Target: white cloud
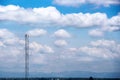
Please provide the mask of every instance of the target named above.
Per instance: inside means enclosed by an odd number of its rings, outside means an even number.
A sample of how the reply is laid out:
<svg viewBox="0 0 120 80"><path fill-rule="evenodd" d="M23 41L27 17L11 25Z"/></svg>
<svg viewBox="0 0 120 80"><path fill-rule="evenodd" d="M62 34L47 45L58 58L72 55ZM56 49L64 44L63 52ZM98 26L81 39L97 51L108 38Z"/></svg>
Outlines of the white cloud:
<svg viewBox="0 0 120 80"><path fill-rule="evenodd" d="M120 30L120 14L119 14L115 16L114 16L108 20L107 25L102 27L102 30L105 31L113 31Z"/></svg>
<svg viewBox="0 0 120 80"><path fill-rule="evenodd" d="M0 41L0 47L5 47L5 44L4 46L3 42Z"/></svg>
<svg viewBox="0 0 120 80"><path fill-rule="evenodd" d="M36 42L32 42L32 44L31 42L29 46L32 53L54 53L54 50L50 47L46 45L42 45Z"/></svg>
<svg viewBox="0 0 120 80"><path fill-rule="evenodd" d="M68 38L72 36L65 30L63 29L59 29L61 30L57 30L56 33L55 31L53 35L60 38Z"/></svg>
<svg viewBox="0 0 120 80"><path fill-rule="evenodd" d="M9 5L3 8L4 7L0 6L0 12L13 11L20 9L20 7L19 6Z"/></svg>
<svg viewBox="0 0 120 80"><path fill-rule="evenodd" d="M111 32L116 31L120 31L120 14L119 14L115 16L114 16L111 18L106 20L105 23L102 24L101 22L102 26L101 24L100 28L94 29L90 31L89 30L89 35L94 36L100 37L104 35L104 32Z"/></svg>
<svg viewBox="0 0 120 80"><path fill-rule="evenodd" d="M6 29L0 29L0 63L1 67L0 65L1 68L3 66L4 68L5 69L9 71L8 68L9 65L9 68L13 68L13 66L18 65L23 67L22 63L25 61L23 61L24 55L23 57L24 53L24 40L18 38L15 34L10 31ZM19 60L19 64L18 62ZM3 65L1 65L2 63Z"/></svg>
<svg viewBox="0 0 120 80"><path fill-rule="evenodd" d="M87 47L83 47L79 49L80 51L89 55L90 56L101 58L110 58L114 56L111 56L109 51L106 49L99 48L93 47L91 47L93 48L89 47L85 46ZM106 54L106 52L107 52L107 53Z"/></svg>
<svg viewBox="0 0 120 80"><path fill-rule="evenodd" d="M15 37L15 35L11 32L6 29L0 29L0 38L5 39L7 39Z"/></svg>
<svg viewBox="0 0 120 80"><path fill-rule="evenodd" d="M10 71L18 71L22 72L24 67L23 63L24 65L25 51L24 53L25 49L25 44L24 46L25 41L17 37L17 35L16 35L12 32L6 29L0 29L0 67L5 67L3 68L7 71L9 71L8 68L9 66ZM30 60L33 60L30 62L33 62L33 64L41 64L41 65L45 63L45 61L44 60L48 58L45 58L47 54L48 55L50 53L54 53L54 51L50 46L46 45L42 45L38 43L34 42L31 43L31 41L29 47L31 48L29 49L30 53ZM18 67L14 68L14 66L15 66L18 65ZM43 54L41 53L47 53L45 54L41 55ZM2 64L4 65L1 65Z"/></svg>
<svg viewBox="0 0 120 80"><path fill-rule="evenodd" d="M19 22L24 23L40 23L45 25L46 23L46 25L51 24L55 22L59 19L60 15L59 11L54 7L50 7L52 6L45 8L44 7L38 8L28 9L24 9L24 8L12 5L7 5L9 6L0 6L0 20L10 20ZM12 7L13 9L10 8Z"/></svg>
<svg viewBox="0 0 120 80"><path fill-rule="evenodd" d="M40 54L38 55L32 55L31 58L32 58L31 63L34 63L34 65L37 64L42 64L40 65L44 64L42 65L46 64L46 56L44 54ZM31 70L32 71L34 71L33 67Z"/></svg>
<svg viewBox="0 0 120 80"><path fill-rule="evenodd" d="M116 16L114 16L108 20L108 24L110 24L112 26L120 26L120 13Z"/></svg>
<svg viewBox="0 0 120 80"><path fill-rule="evenodd" d="M104 34L104 32L99 30L100 29L94 29L90 31L89 34L90 35L96 37L102 37Z"/></svg>
<svg viewBox="0 0 120 80"><path fill-rule="evenodd" d="M21 23L27 23L35 25L42 25L38 27L46 27L44 26L51 27L49 26L58 27L76 27L80 28L89 27L99 27L100 30L98 30L97 35L93 35L96 36L101 36L102 34L102 32L109 31L109 32L112 31L120 30L120 14L117 15L110 18L109 19L105 13L101 13L99 12L91 14L92 13L77 13L63 14L59 12L56 8L51 6L44 8L45 7L35 8L27 9L17 6L13 5L10 5L6 6L0 6L0 20L6 20L15 21ZM69 37L71 36L64 31L66 30L61 30L62 33L59 34L60 37L64 37L63 32L64 34L65 32L65 36ZM41 35L41 32L36 29L35 32L37 32L37 34L31 34L35 36ZM89 32L92 33L97 31L95 30L91 31L93 32ZM44 34L45 32L46 34L46 32L42 30ZM63 0L65 1L67 0Z"/></svg>
<svg viewBox="0 0 120 80"><path fill-rule="evenodd" d="M92 30L91 36L92 35L97 36L101 36L103 35L105 31L115 31L120 29L120 16L119 14L110 18L109 19L105 13L92 13L94 14L86 13L77 13L63 14L58 11L55 7L49 7L43 8L45 7L39 8L27 9L17 6L10 5L8 6L0 6L0 20L7 20L14 21L22 23L39 24L41 28L42 27L46 26L61 27L79 27L77 28L86 27L99 27L98 29ZM40 44L35 42L30 43L30 51L33 51L33 53L47 53L45 54L39 55L39 56L35 54L37 56L37 60L35 56L34 58L34 62L37 64L43 64L45 59L47 63L48 61L48 67L55 68L53 67L57 67L58 70L62 68L58 68L60 67L64 67L66 66L64 62L68 63L69 65L74 64L78 65L77 61L81 62L80 63L84 61L94 61L94 58L107 59L112 59L116 58L116 59L120 57L120 51L119 53L120 48L120 44L112 40L100 40L92 42L91 41L90 45L83 47L85 46L78 48L69 48L68 51L64 52L64 51L62 48L61 51L54 50L51 46L45 45ZM21 58L21 55L24 56L24 40L19 39L15 34L6 29L0 29L0 62L14 62L18 63L18 61L22 61L24 57ZM71 34L65 30L64 29L60 29L54 33L55 36L64 39L62 38L67 38L71 37ZM31 35L38 36L46 34L46 31L40 29L36 29L30 32L33 34ZM60 40L62 41L57 40L56 43L60 46L66 46L68 43L64 40ZM48 54L46 58L46 54L48 53L54 53L52 54ZM51 62L53 66L54 65L56 65L51 67ZM59 62L59 64L57 65L55 64ZM61 53L59 54L54 54L56 53ZM23 45L19 45L19 43L21 44ZM51 69L51 71L53 70L55 69ZM102 31L103 33L99 32ZM8 59L5 58L9 57L8 58ZM71 69L73 69L72 66ZM79 68L76 69L79 70ZM40 58L41 58L43 59L39 59Z"/></svg>
<svg viewBox="0 0 120 80"><path fill-rule="evenodd" d="M106 59L110 59L119 58L120 56L120 51L119 53L120 45L120 44L119 44L112 40L99 40L97 41L92 42L94 41L92 41L89 46L86 46L79 48L80 52L87 54L90 56L102 58Z"/></svg>
<svg viewBox="0 0 120 80"><path fill-rule="evenodd" d="M23 42L23 40L19 39L15 34L6 29L0 29L0 49L2 49L1 53L3 53L7 55L10 55L11 53L11 56L15 56L19 54L21 52L18 50L21 50L21 45L25 44ZM6 49L7 49L7 50L6 51Z"/></svg>
<svg viewBox="0 0 120 80"><path fill-rule="evenodd" d="M92 14L88 13L84 13L86 14L80 13L75 13L67 14L62 17L61 22L59 21L60 24L64 26L69 26L81 28L82 27L90 27L97 26L101 26L105 24L106 24L107 19L107 15L104 13L98 13L100 12Z"/></svg>
<svg viewBox="0 0 120 80"><path fill-rule="evenodd" d="M43 48L42 45L35 42L33 42L29 44L30 49L33 50L35 51L33 52L39 52L41 48L42 49Z"/></svg>
<svg viewBox="0 0 120 80"><path fill-rule="evenodd" d="M0 39L2 40L3 44L12 45L16 44L14 43L18 43L23 44L19 42L23 41L21 40L13 33L6 29L0 29Z"/></svg>
<svg viewBox="0 0 120 80"><path fill-rule="evenodd" d="M53 43L57 46L60 47L67 46L67 42L64 40L57 40Z"/></svg>
<svg viewBox="0 0 120 80"><path fill-rule="evenodd" d="M97 26L101 26L103 31L111 31L118 30L120 29L119 27L120 23L119 19L120 21L119 15L115 16L111 17L113 18L108 19L106 15L107 14L101 13L96 13L92 14L86 13L87 14L79 13L78 14L76 13L68 14L64 15L60 13L57 9L53 7L41 8L25 9L17 6L9 5L7 6L1 6L0 9L1 7L0 19L3 20L11 20L21 22L34 23L38 23L43 25L44 26L52 26L50 25L56 26L54 25L61 26L65 26L82 27L86 27ZM96 36L100 36L102 35L102 31L101 33L100 30L98 31ZM36 30L38 34L34 34L34 36L40 35L41 33L37 30ZM96 31L96 30L91 31L93 32L89 32L92 33ZM12 10L11 8L12 6ZM54 15L53 13L54 11ZM24 18L25 17L27 18ZM44 32L45 34L45 31Z"/></svg>
<svg viewBox="0 0 120 80"><path fill-rule="evenodd" d="M101 5L106 7L112 5L116 5L120 4L120 1L118 0L79 0L73 1L75 0L54 0L53 3L58 5L65 6L73 6L74 7L79 6L83 4L94 4L100 6Z"/></svg>
<svg viewBox="0 0 120 80"><path fill-rule="evenodd" d="M54 0L53 3L56 4L64 6L71 6L75 7L85 3L87 1L85 0L75 0L77 1L71 0Z"/></svg>
<svg viewBox="0 0 120 80"><path fill-rule="evenodd" d="M120 51L119 53L120 48L120 44L116 42L113 40L106 40L102 39L104 40L91 41L89 45L78 47L80 48L71 48L65 49L62 51L61 52L61 58L66 59L73 59L77 61L78 61L81 59L79 58L83 58L81 60L83 61L96 61L97 59L106 60L113 60L117 59L115 60L119 59L120 55ZM85 59L87 58L88 60Z"/></svg>
<svg viewBox="0 0 120 80"><path fill-rule="evenodd" d="M118 0L96 0L98 1L94 0L85 0L90 2L88 3L99 5L97 6L102 5L106 7L107 7L111 5L119 5L120 3L120 1Z"/></svg>
<svg viewBox="0 0 120 80"><path fill-rule="evenodd" d="M54 53L54 51L50 46L44 45L44 51L42 52L49 53Z"/></svg>
<svg viewBox="0 0 120 80"><path fill-rule="evenodd" d="M79 50L76 48L69 48L69 51L72 52L77 52Z"/></svg>
<svg viewBox="0 0 120 80"><path fill-rule="evenodd" d="M107 27L102 27L101 30L105 32L106 31L111 32L116 31L120 31L120 27L118 26L105 26Z"/></svg>
<svg viewBox="0 0 120 80"><path fill-rule="evenodd" d="M27 34L29 34L31 36L41 36L47 34L47 31L43 29L34 29L27 32Z"/></svg>
<svg viewBox="0 0 120 80"><path fill-rule="evenodd" d="M103 62L104 60L109 61L115 59L119 59L120 55L120 51L119 53L120 48L120 44L112 40L99 40L95 41L91 41L89 45L78 48L74 47L72 48L68 48L60 49L60 51L56 49L53 49L51 46L45 45L35 42L30 43L30 53L33 53L31 54L30 55L31 65L43 65L40 67L36 67L35 66L35 70L33 69L30 70L37 71L48 72L56 71L75 70L79 70L79 67L76 66L81 65L87 64L86 65L89 66L88 63L93 63L99 59L101 59ZM14 67L12 66L18 65L22 66L23 69L23 65L19 65L22 64L24 64L24 46L23 48L24 41L20 39L19 38L19 42L22 43L22 46L18 45L17 44L19 43L15 43L16 45L12 44L11 45L11 46L4 47L2 46L7 44L3 44L3 41L0 41L0 63L1 65L3 61L5 63L4 66L8 67L9 64L11 68L9 68L14 70ZM56 42L58 41L58 45L60 44L61 48L62 47L68 44L65 40L58 40ZM75 65L75 68L71 67L73 66L67 67L65 67L69 65ZM6 29L9 32L16 36L15 34ZM12 37L5 37L7 38L2 38L4 39L8 39ZM1 31L2 34L6 34L5 33ZM9 35L10 34L6 35L9 36ZM53 68L56 67L56 69ZM63 69L60 68L63 67ZM46 54L41 54L44 53ZM53 54L48 54L51 53ZM30 67L33 68L34 68L34 67ZM85 67L84 69L86 69ZM6 59L7 58L9 59ZM18 62L19 60L19 63ZM19 68L18 69L19 71Z"/></svg>
<svg viewBox="0 0 120 80"><path fill-rule="evenodd" d="M105 39L101 40L93 41L90 43L92 46L100 47L99 46L109 47L117 45L116 44L116 42L112 40L103 40Z"/></svg>
<svg viewBox="0 0 120 80"><path fill-rule="evenodd" d="M98 26L102 26L106 24L110 25L111 22L108 23L109 18L108 20L106 13L105 15L105 13L94 13L92 14L88 13L82 14L84 13L77 13L65 14L65 15L59 12L55 7L50 7L52 6L48 7L44 8L45 7L38 8L28 9L24 9L24 8L12 5L8 6L0 6L1 10L0 11L0 20L6 20L15 21L23 23L27 23L36 24L43 25L39 27L50 26L57 26L62 27L66 26L79 27L87 27ZM112 24L114 25L117 25L119 21L120 20L116 19L113 17L111 21L113 21L115 23L117 22L117 24ZM10 6L14 7L13 10L9 9L10 8L12 7ZM17 9L14 9L15 8Z"/></svg>

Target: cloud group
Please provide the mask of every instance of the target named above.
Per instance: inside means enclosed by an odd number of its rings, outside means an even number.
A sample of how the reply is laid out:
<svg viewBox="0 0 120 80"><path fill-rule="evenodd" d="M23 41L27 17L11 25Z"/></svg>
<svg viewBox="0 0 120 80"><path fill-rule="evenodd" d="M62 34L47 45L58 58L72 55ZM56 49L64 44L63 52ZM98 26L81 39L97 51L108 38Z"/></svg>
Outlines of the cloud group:
<svg viewBox="0 0 120 80"><path fill-rule="evenodd" d="M13 5L10 5L6 6L0 6L0 20L2 21L6 21L6 20L10 21L14 21L20 23L27 23L35 25L42 25L39 27L46 27L44 26L51 27L51 25L54 27L73 27L78 28L95 27L101 27L99 28L91 31L90 34L91 35L96 36L91 33L93 33L97 32L98 36L102 36L102 33L105 31L113 31L120 30L120 14L117 15L110 18L109 19L105 13L101 13L99 12L91 14L92 13L81 13L83 12L77 13L63 14L58 11L55 7L50 6L45 8L46 7L37 8L27 9L17 6ZM42 34L37 30L35 30L35 32L37 31L37 34ZM61 32L65 33L65 31L61 30ZM42 32L46 33L46 32L42 30ZM69 38L68 34L67 35ZM99 29L101 30L98 30Z"/></svg>
<svg viewBox="0 0 120 80"><path fill-rule="evenodd" d="M38 38L42 36L41 41L37 40L35 41L31 39L29 46L31 63L35 65L39 65L41 67L36 67L37 71L49 72L56 71L75 70L80 70L79 65L83 65L82 69L86 69L84 64L92 63L96 63L93 61L97 61L101 59L101 61L118 60L120 56L120 51L119 53L120 47L120 43L114 40L107 40L107 38L103 39L95 40L97 39L88 40L90 41L88 45L87 44L83 46L84 43L81 43L82 46L77 45L77 41L78 43L79 41L78 35L82 35L82 34L79 34L80 29L83 30L82 28L89 28L89 30L87 31L89 35L84 34L83 35L87 39L86 37L90 36L99 37L105 36L104 33L107 32L120 31L120 14L112 16L113 17L108 18L107 14L98 12L94 13L81 13L83 12L75 13L70 13L64 14L59 11L54 7L53 6L36 8L25 8L18 6L13 5L3 6L0 5L0 21L4 21L9 22L9 21L14 22L18 24L20 23L24 24L24 22L28 26L33 25L38 26L33 29L26 31L30 36L31 37ZM2 65L2 63L0 63L0 67L4 67L4 66L8 67L8 65L11 66L10 64L12 63L12 68L20 63L23 69L24 59L24 47L25 41L19 37L15 33L10 31L10 30L3 28L5 29L0 29L0 62L3 62L10 63ZM87 0L77 0L73 2L71 1L73 0L61 0L61 4L59 0L54 0L54 3L57 4L71 6L76 6L86 3ZM117 0L106 0L104 4L102 0L97 2L94 0L88 0L89 3L94 4L108 6L114 4L119 4ZM76 46L73 47L72 41L76 41L75 44ZM68 65L72 65L70 64L74 65L68 68ZM72 31L71 29L75 30L77 31ZM76 37L75 37L72 33L76 35ZM52 27L53 30L49 29ZM39 42L43 42L42 44Z"/></svg>
<svg viewBox="0 0 120 80"><path fill-rule="evenodd" d="M99 40L95 41L96 42L92 41L89 46L85 46L78 49L83 53L86 53L90 56L101 58L108 59L113 59L117 58L117 60L120 56L120 51L119 53L120 45L120 44L119 44L112 40Z"/></svg>
<svg viewBox="0 0 120 80"><path fill-rule="evenodd" d="M37 68L37 71L50 72L54 71L57 72L67 70L71 70L71 68L74 70L75 69L79 70L79 68L78 67L74 68L73 69L71 65L71 67L68 68L67 69L65 64L69 65L73 64L77 66L78 64L79 63L83 65L84 65L83 63L90 63L94 63L94 61L98 61L100 59L106 61L113 60L119 60L120 54L119 49L120 51L120 44L113 40L108 40L102 39L94 41L91 41L88 45L84 46L74 47L70 47L68 42L66 40L62 40L66 37L62 38L63 39L59 38L57 40L53 40L53 44L56 46L52 46L45 44L40 44L39 42L35 42L35 41L30 42L29 46L30 52L30 57L31 65L42 65L42 67L38 67L34 69L33 68L35 67L32 67L32 71L36 71ZM16 36L18 35L16 35L10 31L6 29L0 29L0 52L1 50L0 57L0 62L1 62L5 60L6 65L5 63L4 65L0 66L1 67L5 66L4 67L5 70L9 64L9 68L10 66L13 72L14 69L12 67L16 65L22 65L17 68L20 70L21 70L24 65L21 64L24 64L24 40L21 39ZM11 43L8 45L9 44L3 41L10 40L8 39L12 39L16 41L12 43L10 42L12 41L8 42ZM59 68L61 67L65 67L63 69ZM56 67L56 69L55 70L52 68ZM44 30L47 32L49 31ZM8 58L10 59L5 59ZM42 30L41 28L40 30ZM57 31L59 31L58 29ZM54 37L56 37L55 35ZM17 37L17 41L16 39ZM19 64L18 62L19 60ZM82 68L84 68L83 66ZM7 34L8 33L10 34ZM11 64L13 65L10 65Z"/></svg>
<svg viewBox="0 0 120 80"><path fill-rule="evenodd" d="M89 45L84 46L77 48L71 48L68 50L72 52L69 53L75 52L73 53L80 54L82 57L83 55L94 59L98 59L98 58L103 60L104 59L119 59L120 55L119 48L120 50L120 44L116 42L113 40L108 40L100 39L102 40L92 41L91 41Z"/></svg>
<svg viewBox="0 0 120 80"><path fill-rule="evenodd" d="M111 5L119 5L120 3L120 1L118 0L75 0L77 1L71 0L53 0L53 3L58 5L65 6L69 6L76 7L80 6L84 4L94 4L98 6L102 6L100 5L107 7Z"/></svg>

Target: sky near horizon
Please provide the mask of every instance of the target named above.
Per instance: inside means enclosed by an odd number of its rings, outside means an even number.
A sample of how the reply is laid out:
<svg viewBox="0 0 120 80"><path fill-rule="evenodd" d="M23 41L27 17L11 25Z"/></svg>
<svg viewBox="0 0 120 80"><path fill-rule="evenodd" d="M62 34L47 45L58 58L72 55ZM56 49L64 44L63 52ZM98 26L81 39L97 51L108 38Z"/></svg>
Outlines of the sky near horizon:
<svg viewBox="0 0 120 80"><path fill-rule="evenodd" d="M104 72L120 72L120 0L0 0L0 71L9 72L24 72L24 37L26 33L30 35L29 39L30 41L29 45L30 51L30 72L53 72L76 71L81 71Z"/></svg>

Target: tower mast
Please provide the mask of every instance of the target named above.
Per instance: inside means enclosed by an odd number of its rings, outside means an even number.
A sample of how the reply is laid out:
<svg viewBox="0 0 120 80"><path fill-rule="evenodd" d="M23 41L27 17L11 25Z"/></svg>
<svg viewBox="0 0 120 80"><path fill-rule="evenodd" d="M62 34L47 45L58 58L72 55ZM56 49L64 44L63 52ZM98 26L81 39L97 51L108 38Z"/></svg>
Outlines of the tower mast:
<svg viewBox="0 0 120 80"><path fill-rule="evenodd" d="M28 79L29 73L29 35L27 34L25 34L25 78Z"/></svg>

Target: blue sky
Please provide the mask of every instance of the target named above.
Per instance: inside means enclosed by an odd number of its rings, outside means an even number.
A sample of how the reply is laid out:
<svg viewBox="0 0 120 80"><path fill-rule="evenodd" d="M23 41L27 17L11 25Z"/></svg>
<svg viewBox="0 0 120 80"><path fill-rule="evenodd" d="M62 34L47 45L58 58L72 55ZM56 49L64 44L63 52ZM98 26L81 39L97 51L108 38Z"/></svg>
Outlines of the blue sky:
<svg viewBox="0 0 120 80"><path fill-rule="evenodd" d="M23 72L24 70L24 36L26 33L30 35L30 46L29 44L30 50L30 72L52 72L75 71L82 71L105 72L119 72L120 67L120 58L119 60L120 54L120 17L120 0L97 0L99 1L93 0L76 0L76 2L73 0L36 0L38 1L32 0L29 1L25 0L1 0L0 3L0 71ZM73 66L66 66L68 65L75 65Z"/></svg>
<svg viewBox="0 0 120 80"><path fill-rule="evenodd" d="M12 4L13 5L18 5L25 8L29 8L42 7L54 6L61 12L65 14L68 13L77 13L75 12L79 13L78 12L88 13L86 12L91 13L100 12L104 13L104 12L109 16L107 17L112 17L112 15L117 15L118 14L120 5L112 5L112 7L108 7L100 6L101 7L98 6L97 8L95 4L88 4L90 5L87 4L81 5L77 7L73 7L69 6L70 7L62 6L54 4L53 0L43 0L45 1L41 0L36 1L32 0L30 1L20 0L22 1L18 0L10 0L12 1L8 0L1 0L0 4L5 6L8 5Z"/></svg>

